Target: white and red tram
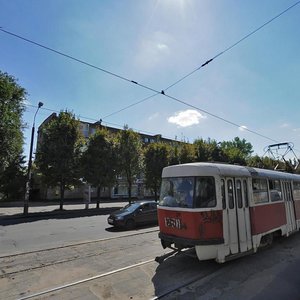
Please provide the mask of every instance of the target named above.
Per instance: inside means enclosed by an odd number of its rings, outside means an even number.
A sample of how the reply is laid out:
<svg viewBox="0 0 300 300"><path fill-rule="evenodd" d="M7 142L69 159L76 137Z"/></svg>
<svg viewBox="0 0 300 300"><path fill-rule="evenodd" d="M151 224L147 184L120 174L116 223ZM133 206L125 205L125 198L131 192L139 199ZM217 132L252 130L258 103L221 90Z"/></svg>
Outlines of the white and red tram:
<svg viewBox="0 0 300 300"><path fill-rule="evenodd" d="M159 237L164 248L180 249L195 247L199 260L215 259L218 263L222 263L232 258L252 252L256 252L259 246L271 243L274 235L288 236L300 228L300 175L242 166L212 163L191 163L179 165L170 166L163 169L162 176L161 194L158 209L158 217L160 230Z"/></svg>

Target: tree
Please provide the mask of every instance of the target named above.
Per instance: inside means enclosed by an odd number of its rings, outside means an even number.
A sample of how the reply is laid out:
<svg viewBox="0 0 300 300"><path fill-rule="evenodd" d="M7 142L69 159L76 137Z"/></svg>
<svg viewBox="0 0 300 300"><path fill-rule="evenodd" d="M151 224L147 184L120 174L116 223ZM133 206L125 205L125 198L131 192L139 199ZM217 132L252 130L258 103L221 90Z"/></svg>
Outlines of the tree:
<svg viewBox="0 0 300 300"><path fill-rule="evenodd" d="M194 141L194 144L196 152L196 161L202 162L215 161L224 161L224 158L221 150L218 143L214 140L209 139L206 141L201 138Z"/></svg>
<svg viewBox="0 0 300 300"><path fill-rule="evenodd" d="M26 174L26 168L24 167L25 161L25 156L17 156L14 160L10 162L6 169L0 175L0 190L3 195L5 199L9 199L14 200L19 199L23 197L25 192Z"/></svg>
<svg viewBox="0 0 300 300"><path fill-rule="evenodd" d="M83 154L81 160L81 167L83 178L89 183L96 187L97 187L97 208L99 208L100 199L101 195L101 188L111 186L115 180L116 170L116 157L113 140L114 139L110 138L107 131L103 129L95 131L95 134L90 137L88 142L87 149Z"/></svg>
<svg viewBox="0 0 300 300"><path fill-rule="evenodd" d="M142 169L142 145L139 134L130 129L126 125L123 130L118 133L117 137L118 169L121 175L124 175L126 179L128 187L128 191L129 203L131 203L132 186L137 176L141 173Z"/></svg>
<svg viewBox="0 0 300 300"><path fill-rule="evenodd" d="M275 160L268 157L261 157L257 155L253 156L252 156L247 159L247 166L252 167L267 169L274 170L274 169L279 162Z"/></svg>
<svg viewBox="0 0 300 300"><path fill-rule="evenodd" d="M251 154L253 151L253 146L248 142L244 139L241 140L239 137L235 137L232 141L223 141L221 144L221 149L225 157L226 161L226 162L233 163L237 163L241 165L246 165L246 162L248 158L250 158Z"/></svg>
<svg viewBox="0 0 300 300"><path fill-rule="evenodd" d="M179 160L180 164L189 163L194 162L195 160L195 148L193 144L183 143L179 148Z"/></svg>
<svg viewBox="0 0 300 300"><path fill-rule="evenodd" d="M37 148L36 163L39 170L48 186L56 187L58 184L60 188L60 208L62 211L63 207L65 189L70 186L78 183L79 175L79 162L82 146L81 135L79 131L79 122L71 112L66 111L61 113L55 118L54 118L42 128L41 137L41 142Z"/></svg>
<svg viewBox="0 0 300 300"><path fill-rule="evenodd" d="M177 142L171 146L170 155L170 159L169 164L172 165L176 165L180 163L179 156L179 145Z"/></svg>
<svg viewBox="0 0 300 300"><path fill-rule="evenodd" d="M5 185L11 183L11 178L17 178L19 169L22 168L21 164L18 166L14 165L18 162L21 163L22 159L21 158L23 142L23 137L22 130L24 126L22 122L22 116L25 108L24 106L24 102L26 95L25 89L18 85L16 79L6 73L0 72L0 145L0 175L0 190L9 188ZM10 167L9 173L5 171L8 167ZM4 175L10 173L10 178ZM13 169L16 173L12 173Z"/></svg>
<svg viewBox="0 0 300 300"><path fill-rule="evenodd" d="M158 192L161 184L161 180L162 170L164 167L168 166L169 162L170 154L170 146L162 143L152 143L147 146L145 150L144 158L145 172L145 179L146 187L150 189L154 192L155 198L156 202L158 198Z"/></svg>

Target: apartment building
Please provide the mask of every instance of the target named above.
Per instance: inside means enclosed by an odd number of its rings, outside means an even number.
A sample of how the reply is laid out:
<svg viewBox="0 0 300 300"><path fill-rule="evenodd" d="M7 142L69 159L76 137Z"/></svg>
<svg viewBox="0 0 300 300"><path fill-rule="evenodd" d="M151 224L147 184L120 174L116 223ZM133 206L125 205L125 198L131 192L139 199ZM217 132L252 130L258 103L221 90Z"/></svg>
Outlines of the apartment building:
<svg viewBox="0 0 300 300"><path fill-rule="evenodd" d="M110 188L104 188L101 194L104 197L115 199L124 198L128 197L127 181L122 176L118 176L116 185ZM79 128L83 136L87 138L95 133L97 129L104 128L111 133L116 134L123 129L103 125L101 121L96 122L92 123L83 121L80 120ZM132 197L138 198L142 199L143 198L152 196L151 192L145 188L143 181L143 175L141 175L132 186ZM180 143L176 140L174 140L162 137L160 134L152 135L144 133L138 132L141 138L142 143L147 144L157 142L161 142L166 143L172 145ZM83 198L87 193L88 187L85 183L81 187L77 187L72 190L66 190L65 195L66 199L70 198L75 199ZM58 188L56 189L51 189L40 186L40 193L42 198L47 199L52 199L59 198ZM38 129L37 148L42 141L41 129L54 118L58 117L55 112L45 119ZM91 198L96 197L96 188L91 187Z"/></svg>

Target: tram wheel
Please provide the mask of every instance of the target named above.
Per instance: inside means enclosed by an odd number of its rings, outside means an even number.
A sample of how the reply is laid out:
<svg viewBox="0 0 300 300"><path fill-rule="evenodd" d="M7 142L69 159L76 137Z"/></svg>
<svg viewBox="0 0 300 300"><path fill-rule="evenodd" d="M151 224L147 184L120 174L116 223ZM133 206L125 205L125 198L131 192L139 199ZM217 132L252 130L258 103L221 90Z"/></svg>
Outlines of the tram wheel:
<svg viewBox="0 0 300 300"><path fill-rule="evenodd" d="M273 234L271 233L269 234L268 234L262 237L260 244L260 247L263 247L261 248L271 246L273 242Z"/></svg>

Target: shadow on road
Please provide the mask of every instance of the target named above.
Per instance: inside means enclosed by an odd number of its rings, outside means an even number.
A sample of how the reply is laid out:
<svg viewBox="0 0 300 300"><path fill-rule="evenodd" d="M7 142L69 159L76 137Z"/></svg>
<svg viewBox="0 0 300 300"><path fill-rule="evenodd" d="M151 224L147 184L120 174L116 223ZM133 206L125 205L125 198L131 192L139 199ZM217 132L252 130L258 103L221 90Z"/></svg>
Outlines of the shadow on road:
<svg viewBox="0 0 300 300"><path fill-rule="evenodd" d="M137 226L133 229L127 229L124 227L115 227L113 226L105 228L106 231L111 232L122 232L126 231L131 232L136 230L145 229L156 227L159 225L156 223L152 223L154 224L140 225L135 225Z"/></svg>
<svg viewBox="0 0 300 300"><path fill-rule="evenodd" d="M26 216L21 214L10 216L0 216L0 225L5 226L9 225L13 225L25 223L34 222L42 220L57 219L66 219L82 217L89 217L94 216L107 215L119 209L119 206L111 206L113 207L98 208L100 209L95 208L87 209L80 209L70 210L72 209L64 210L59 210L59 209L51 211L43 212L36 212L30 213Z"/></svg>
<svg viewBox="0 0 300 300"><path fill-rule="evenodd" d="M193 249L186 251L186 254L182 253L178 255L172 256L167 259L156 268L156 272L152 279L153 285L155 289L155 295L159 298L168 295L173 291L200 278L208 275L222 267L222 265L217 264L214 260L206 261L199 261Z"/></svg>

